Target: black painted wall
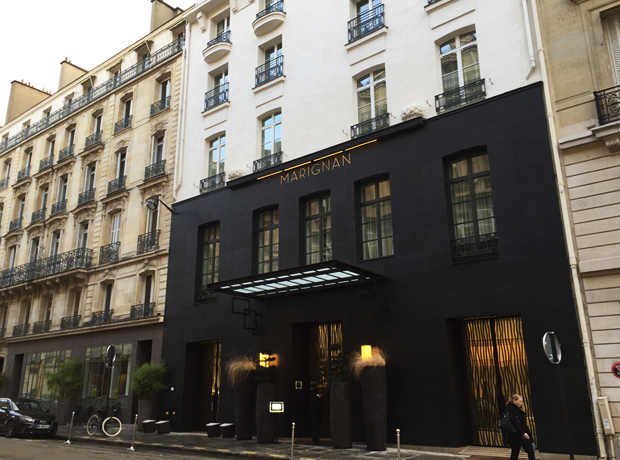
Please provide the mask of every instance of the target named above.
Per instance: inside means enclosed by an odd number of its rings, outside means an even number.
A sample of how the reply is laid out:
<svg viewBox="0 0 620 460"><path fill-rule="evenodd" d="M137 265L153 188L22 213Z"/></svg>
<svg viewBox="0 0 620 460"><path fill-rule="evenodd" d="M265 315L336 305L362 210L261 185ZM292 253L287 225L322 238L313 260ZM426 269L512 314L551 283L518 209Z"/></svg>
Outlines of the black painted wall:
<svg viewBox="0 0 620 460"><path fill-rule="evenodd" d="M378 133L379 141L351 151L351 164L282 185L278 175L255 182L256 176L248 176L228 184L225 189L176 204L172 226L163 353L170 370L170 384L176 388L162 397L161 411L175 412L175 429L189 429L195 402L183 393L199 383L183 377L191 375L192 359L186 355L187 343L222 340L223 365L234 353L255 355L266 346L279 355L279 396L287 403L294 399L293 324L331 319L341 321L345 351L359 350L361 344L379 345L388 352L388 442L395 442L395 428L401 429L403 444L446 446L463 446L471 443L462 361L455 324L459 318L499 314L516 314L522 316L533 400L524 403L535 412L539 449L544 452L568 452L568 435L572 436L575 453L597 455L581 344L577 325L540 84L533 85L421 123L420 119L402 123ZM280 210L280 269L300 267L300 199L326 189L331 193L333 258L385 276L387 280L375 291L387 300L379 302L370 287L333 289L252 302L260 315L261 333L257 337L243 327L243 317L232 313L230 297L219 293L217 303L196 303L199 226L219 220L221 228L220 281L252 275L252 218L255 210L277 204ZM450 223L444 173L445 157L479 145L486 148L490 159L493 194L499 240L499 258L453 265L450 253ZM355 182L380 174L390 174L395 256L365 262L357 260ZM541 347L543 333L554 330L564 346L561 366L550 365ZM223 377L220 401L220 422L234 420L234 394ZM314 159L373 138L368 136L309 156ZM308 416L288 411L282 421L281 435L287 433L291 422ZM562 404L569 404L570 432L563 417ZM363 439L362 422L356 416L356 439ZM561 377L566 395L563 401L558 390ZM282 167L303 162L303 158Z"/></svg>

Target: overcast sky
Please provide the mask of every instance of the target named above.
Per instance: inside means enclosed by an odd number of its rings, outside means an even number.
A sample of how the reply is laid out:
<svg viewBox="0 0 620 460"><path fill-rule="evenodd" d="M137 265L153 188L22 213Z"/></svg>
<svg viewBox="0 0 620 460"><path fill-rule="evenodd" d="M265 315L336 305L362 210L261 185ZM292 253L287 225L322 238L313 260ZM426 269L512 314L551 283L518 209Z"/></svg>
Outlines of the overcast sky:
<svg viewBox="0 0 620 460"><path fill-rule="evenodd" d="M151 0L107 0L103 1L85 0L2 0L2 10L0 24L0 43L2 47L2 62L0 66L0 126L4 124L10 87L12 80L29 82L36 88L54 92L58 89L60 62L67 57L74 64L86 70L90 70L142 37L149 33L150 22ZM196 0L165 0L168 4L185 10L195 4Z"/></svg>

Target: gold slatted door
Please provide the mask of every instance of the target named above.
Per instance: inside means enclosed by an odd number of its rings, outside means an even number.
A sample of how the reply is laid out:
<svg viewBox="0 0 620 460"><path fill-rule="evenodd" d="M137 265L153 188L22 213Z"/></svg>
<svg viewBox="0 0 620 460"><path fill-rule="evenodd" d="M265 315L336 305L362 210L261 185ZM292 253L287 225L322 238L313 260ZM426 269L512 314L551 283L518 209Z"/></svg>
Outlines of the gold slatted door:
<svg viewBox="0 0 620 460"><path fill-rule="evenodd" d="M529 405L531 400L527 361L523 339L521 317L486 317L484 318L470 318L463 321L463 342L467 373L468 395L471 416L472 440L474 445L489 446L506 446L504 437L499 428L500 417L505 410L505 404L515 392L523 396L528 414L528 424L535 436L534 418Z"/></svg>

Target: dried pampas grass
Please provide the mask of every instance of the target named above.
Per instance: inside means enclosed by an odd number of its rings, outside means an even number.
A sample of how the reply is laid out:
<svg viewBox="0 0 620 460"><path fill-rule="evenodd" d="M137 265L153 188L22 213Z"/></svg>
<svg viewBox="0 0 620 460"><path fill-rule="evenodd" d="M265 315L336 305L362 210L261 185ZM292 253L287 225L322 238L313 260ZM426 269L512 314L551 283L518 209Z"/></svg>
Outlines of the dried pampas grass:
<svg viewBox="0 0 620 460"><path fill-rule="evenodd" d="M349 364L352 373L356 380L360 380L363 369L367 367L374 367L385 366L387 361L387 356L381 349L373 347L371 358L365 359L362 356L359 352L353 352Z"/></svg>
<svg viewBox="0 0 620 460"><path fill-rule="evenodd" d="M253 361L251 357L245 356L235 356L228 361L226 365L226 371L228 380L232 387L237 387L243 384L247 378L250 372L256 369L256 365Z"/></svg>

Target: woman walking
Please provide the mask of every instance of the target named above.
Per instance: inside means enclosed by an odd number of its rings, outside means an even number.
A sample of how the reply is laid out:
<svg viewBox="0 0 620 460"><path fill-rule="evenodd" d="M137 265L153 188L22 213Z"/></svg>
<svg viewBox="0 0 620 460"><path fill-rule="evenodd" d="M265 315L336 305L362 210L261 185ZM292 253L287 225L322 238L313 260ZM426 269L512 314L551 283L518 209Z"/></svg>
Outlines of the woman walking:
<svg viewBox="0 0 620 460"><path fill-rule="evenodd" d="M509 434L509 441L511 449L511 460L517 460L521 447L527 452L529 460L535 460L532 435L530 430L527 425L526 420L526 414L523 408L523 400L522 396L518 394L514 394L511 398L507 405L507 412L510 420L516 431Z"/></svg>

